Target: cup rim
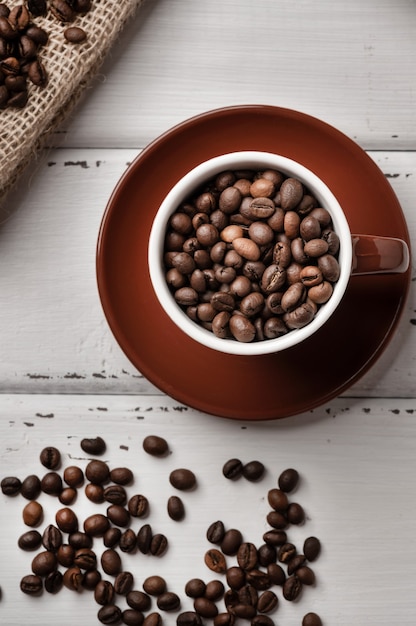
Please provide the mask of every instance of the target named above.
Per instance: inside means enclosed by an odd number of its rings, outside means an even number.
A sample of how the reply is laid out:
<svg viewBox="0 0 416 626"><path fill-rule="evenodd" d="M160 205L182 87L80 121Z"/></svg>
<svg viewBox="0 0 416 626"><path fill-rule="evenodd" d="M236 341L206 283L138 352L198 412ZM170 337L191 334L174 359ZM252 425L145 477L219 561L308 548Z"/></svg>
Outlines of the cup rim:
<svg viewBox="0 0 416 626"><path fill-rule="evenodd" d="M351 232L345 215L336 197L324 182L312 171L297 161L276 153L250 150L226 153L209 159L197 165L183 176L171 189L162 202L154 218L149 237L148 250L148 266L152 287L158 301L167 315L181 331L199 343L218 352L242 356L265 355L288 349L302 342L312 335L327 322L342 300L350 278L352 263L352 249ZM246 343L231 339L223 339L191 320L175 301L166 281L163 260L166 227L170 216L187 197L205 182L226 169L261 169L272 168L299 179L331 214L334 228L340 238L341 243L338 260L341 270L330 299L320 307L312 321L304 327L291 330L281 337Z"/></svg>

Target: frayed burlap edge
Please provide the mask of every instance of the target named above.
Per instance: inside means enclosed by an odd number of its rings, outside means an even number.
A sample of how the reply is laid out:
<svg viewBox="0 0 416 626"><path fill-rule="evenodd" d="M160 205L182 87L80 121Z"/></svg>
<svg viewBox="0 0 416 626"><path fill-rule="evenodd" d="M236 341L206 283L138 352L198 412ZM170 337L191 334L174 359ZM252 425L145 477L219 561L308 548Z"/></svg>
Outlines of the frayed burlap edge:
<svg viewBox="0 0 416 626"><path fill-rule="evenodd" d="M36 18L34 22L45 29L49 35L48 43L39 55L48 73L48 85L42 88L29 85L29 101L24 109L0 109L0 208L7 214L6 201L8 194L12 190L27 167L45 145L50 134L67 119L76 106L89 83L97 73L108 52L116 40L127 21L133 17L139 7L145 0L93 0L92 8L90 12L77 18L73 24L82 27L88 34L86 42L77 45L69 44L62 35L66 27L50 14L43 18ZM22 2L9 2L10 7Z"/></svg>

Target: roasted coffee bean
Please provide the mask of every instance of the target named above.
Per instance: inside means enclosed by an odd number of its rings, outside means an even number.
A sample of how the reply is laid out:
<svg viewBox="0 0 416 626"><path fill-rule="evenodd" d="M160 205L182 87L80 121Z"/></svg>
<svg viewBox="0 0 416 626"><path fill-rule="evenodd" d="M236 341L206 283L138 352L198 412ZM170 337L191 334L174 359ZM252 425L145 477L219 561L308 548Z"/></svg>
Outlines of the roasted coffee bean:
<svg viewBox="0 0 416 626"><path fill-rule="evenodd" d="M302 506L300 504L292 502L289 505L287 509L286 514L289 523L297 525L303 523L305 520L305 513Z"/></svg>
<svg viewBox="0 0 416 626"><path fill-rule="evenodd" d="M288 525L288 521L285 514L274 510L268 513L266 518L268 523L275 529L280 530L284 530Z"/></svg>
<svg viewBox="0 0 416 626"><path fill-rule="evenodd" d="M246 581L246 574L244 570L239 566L231 566L226 571L226 578L228 586L233 590L239 590L245 585Z"/></svg>
<svg viewBox="0 0 416 626"><path fill-rule="evenodd" d="M250 622L251 626L275 626L275 623L269 616L265 615L257 615Z"/></svg>
<svg viewBox="0 0 416 626"><path fill-rule="evenodd" d="M77 496L77 492L74 488L66 487L68 488L63 488L58 497L59 501L64 505L68 505L72 504L75 500Z"/></svg>
<svg viewBox="0 0 416 626"><path fill-rule="evenodd" d="M150 553L154 556L162 556L166 551L168 547L168 541L165 535L161 533L157 533L151 538L150 549Z"/></svg>
<svg viewBox="0 0 416 626"><path fill-rule="evenodd" d="M95 503L100 503L104 502L104 489L101 485L90 483L85 486L85 494L89 500Z"/></svg>
<svg viewBox="0 0 416 626"><path fill-rule="evenodd" d="M102 437L98 436L93 438L83 438L80 443L82 450L88 454L95 455L103 455L107 448L106 443Z"/></svg>
<svg viewBox="0 0 416 626"><path fill-rule="evenodd" d="M130 514L128 510L122 506L118 504L111 504L107 509L106 513L109 520L115 525L121 527L125 527L129 525L130 519Z"/></svg>
<svg viewBox="0 0 416 626"><path fill-rule="evenodd" d="M64 532L71 533L78 531L78 520L76 515L74 511L67 507L65 507L59 510L58 510L55 516L56 523L59 529Z"/></svg>
<svg viewBox="0 0 416 626"><path fill-rule="evenodd" d="M246 580L248 584L252 585L255 589L260 590L264 590L269 589L272 583L269 576L267 572L255 568L247 571L246 576Z"/></svg>
<svg viewBox="0 0 416 626"><path fill-rule="evenodd" d="M284 598L289 601L293 601L297 599L301 593L302 589L302 584L297 576L293 575L288 577L283 585L283 589L282 590Z"/></svg>
<svg viewBox="0 0 416 626"><path fill-rule="evenodd" d="M169 480L172 486L179 490L188 490L193 489L196 485L196 477L194 473L190 470L185 468L179 468L174 470L170 473Z"/></svg>
<svg viewBox="0 0 416 626"><path fill-rule="evenodd" d="M39 548L42 543L42 536L39 532L35 530L31 530L24 533L20 536L18 540L18 544L19 548L26 551L30 551Z"/></svg>
<svg viewBox="0 0 416 626"><path fill-rule="evenodd" d="M278 485L280 489L286 493L292 492L298 484L299 476L298 472L294 469L290 468L283 471L280 475L278 479Z"/></svg>
<svg viewBox="0 0 416 626"><path fill-rule="evenodd" d="M132 496L129 500L127 505L130 515L134 517L144 517L148 514L149 510L149 502L145 495L137 494Z"/></svg>
<svg viewBox="0 0 416 626"><path fill-rule="evenodd" d="M34 17L45 16L47 12L47 4L46 0L27 0L27 6L29 11Z"/></svg>
<svg viewBox="0 0 416 626"><path fill-rule="evenodd" d="M48 77L47 72L42 62L37 58L27 64L27 74L32 83L37 86L41 87L45 87L48 81Z"/></svg>
<svg viewBox="0 0 416 626"><path fill-rule="evenodd" d="M115 605L109 604L100 608L97 614L97 617L100 622L108 625L119 624L121 620L122 616L122 612L120 608ZM58 0L53 0L56 2Z"/></svg>
<svg viewBox="0 0 416 626"><path fill-rule="evenodd" d="M315 582L315 575L312 569L305 565L304 565L296 570L296 575L302 584L307 585L313 585Z"/></svg>
<svg viewBox="0 0 416 626"><path fill-rule="evenodd" d="M33 595L33 596L42 594L43 588L43 584L42 579L39 575L30 574L23 577L20 582L20 588L22 592L28 595Z"/></svg>
<svg viewBox="0 0 416 626"><path fill-rule="evenodd" d="M24 508L22 514L23 520L26 525L32 527L38 526L43 519L43 507L39 502L35 501L30 501Z"/></svg>
<svg viewBox="0 0 416 626"><path fill-rule="evenodd" d="M247 584L238 590L239 603L252 606L257 607L258 599L258 592L251 584Z"/></svg>
<svg viewBox="0 0 416 626"><path fill-rule="evenodd" d="M176 620L177 626L204 626L200 616L196 612L192 611L186 611L179 614Z"/></svg>
<svg viewBox="0 0 416 626"><path fill-rule="evenodd" d="M148 554L150 550L151 541L153 536L151 526L148 524L144 524L139 530L137 534L137 546L140 552L144 554Z"/></svg>
<svg viewBox="0 0 416 626"><path fill-rule="evenodd" d="M123 467L113 468L110 472L110 480L111 480L118 485L122 485L126 486L133 482L133 472L129 468Z"/></svg>
<svg viewBox="0 0 416 626"><path fill-rule="evenodd" d="M158 596L157 601L157 605L160 610L167 611L176 611L180 609L181 603L179 596L173 592L164 592Z"/></svg>
<svg viewBox="0 0 416 626"><path fill-rule="evenodd" d="M279 489L275 488L268 491L268 501L271 507L276 511L283 512L287 510L289 503L288 498L285 492Z"/></svg>
<svg viewBox="0 0 416 626"><path fill-rule="evenodd" d="M104 572L109 575L115 576L122 571L122 565L120 555L113 549L109 548L104 551L101 556L101 565Z"/></svg>
<svg viewBox="0 0 416 626"><path fill-rule="evenodd" d="M51 470L57 469L60 465L61 461L61 453L57 448L52 446L48 446L43 449L40 454L40 461L42 465Z"/></svg>
<svg viewBox="0 0 416 626"><path fill-rule="evenodd" d="M22 483L20 492L22 496L29 500L34 500L40 495L41 491L41 482L38 476L34 475L29 475L24 479Z"/></svg>
<svg viewBox="0 0 416 626"><path fill-rule="evenodd" d="M121 571L116 577L114 581L114 589L117 594L126 596L132 590L134 582L133 576L131 572L125 571Z"/></svg>
<svg viewBox="0 0 416 626"><path fill-rule="evenodd" d="M85 474L87 478L91 483L101 485L109 480L110 472L109 468L106 463L100 460L93 460L88 463L85 470Z"/></svg>
<svg viewBox="0 0 416 626"><path fill-rule="evenodd" d="M270 613L276 609L278 605L278 598L274 592L270 590L266 590L259 595L257 605L257 611L261 613Z"/></svg>
<svg viewBox="0 0 416 626"><path fill-rule="evenodd" d="M63 582L64 586L71 590L76 591L81 591L82 587L83 575L80 568L75 566L72 566L65 571L63 575Z"/></svg>
<svg viewBox="0 0 416 626"><path fill-rule="evenodd" d="M41 490L45 493L49 495L59 496L61 492L63 487L62 478L57 472L52 471L47 473L42 477L41 482Z"/></svg>
<svg viewBox="0 0 416 626"><path fill-rule="evenodd" d="M95 552L88 548L81 548L76 550L74 558L74 565L84 570L92 570L96 568L97 558Z"/></svg>
<svg viewBox="0 0 416 626"><path fill-rule="evenodd" d="M209 542L217 545L221 544L225 534L225 528L223 522L219 520L212 523L207 530L206 536Z"/></svg>
<svg viewBox="0 0 416 626"><path fill-rule="evenodd" d="M93 537L98 537L103 536L110 526L109 520L104 514L98 513L90 516L85 519L83 524L84 532Z"/></svg>
<svg viewBox="0 0 416 626"><path fill-rule="evenodd" d="M234 626L236 620L235 616L228 612L224 613L219 613L214 619L214 626Z"/></svg>
<svg viewBox="0 0 416 626"><path fill-rule="evenodd" d="M156 612L152 612L147 615L146 616L143 622L143 626L162 626L163 620L160 614Z"/></svg>
<svg viewBox="0 0 416 626"><path fill-rule="evenodd" d="M218 613L218 609L216 603L204 597L199 597L194 600L194 608L197 614L202 617L211 619L215 617Z"/></svg>
<svg viewBox="0 0 416 626"><path fill-rule="evenodd" d="M238 564L243 570L247 571L255 568L257 564L257 548L253 543L249 542L243 542L239 547L237 554L237 560Z"/></svg>
<svg viewBox="0 0 416 626"><path fill-rule="evenodd" d="M103 542L106 547L114 547L119 543L122 533L122 532L119 528L115 527L111 527L104 533L103 538Z"/></svg>
<svg viewBox="0 0 416 626"><path fill-rule="evenodd" d="M242 471L243 475L247 480L255 482L259 480L263 477L265 470L263 463L254 460L245 464Z"/></svg>
<svg viewBox="0 0 416 626"><path fill-rule="evenodd" d="M127 495L126 491L123 486L115 484L117 485L111 485L105 488L103 494L104 500L112 504L121 505L125 504L127 501Z"/></svg>
<svg viewBox="0 0 416 626"><path fill-rule="evenodd" d="M44 580L44 584L45 590L49 593L54 594L60 591L63 585L63 574L59 570L54 570L47 575Z"/></svg>
<svg viewBox="0 0 416 626"><path fill-rule="evenodd" d="M274 530L266 531L263 535L263 540L268 544L274 546L280 546L287 542L287 533L283 530L276 529Z"/></svg>
<svg viewBox="0 0 416 626"><path fill-rule="evenodd" d="M122 533L120 537L119 543L119 547L122 552L128 553L132 553L136 551L137 545L137 536L135 532L130 528Z"/></svg>
<svg viewBox="0 0 416 626"><path fill-rule="evenodd" d="M3 494L9 496L18 494L21 491L22 483L20 479L16 477L6 477L1 480L1 490Z"/></svg>
<svg viewBox="0 0 416 626"><path fill-rule="evenodd" d="M93 540L91 536L84 532L78 531L70 534L68 538L68 543L77 550L83 548L91 548L93 544Z"/></svg>
<svg viewBox="0 0 416 626"><path fill-rule="evenodd" d="M267 573L269 577L271 582L276 585L282 586L286 579L286 575L284 569L277 563L270 563L267 567Z"/></svg>
<svg viewBox="0 0 416 626"><path fill-rule="evenodd" d="M229 556L237 554L238 551L242 543L243 539L242 533L237 529L230 529L225 532L220 546L221 550L224 554Z"/></svg>
<svg viewBox="0 0 416 626"><path fill-rule="evenodd" d="M109 581L105 580L100 580L97 584L94 591L94 598L96 603L104 606L112 603L114 599L114 595L115 593L113 584Z"/></svg>
<svg viewBox="0 0 416 626"><path fill-rule="evenodd" d="M276 562L277 556L277 551L275 547L266 543L262 545L257 549L257 556L259 565L266 567L271 563Z"/></svg>
<svg viewBox="0 0 416 626"><path fill-rule="evenodd" d="M75 548L68 544L63 544L58 548L57 553L57 557L58 563L64 567L68 568L72 566L75 555Z"/></svg>
<svg viewBox="0 0 416 626"><path fill-rule="evenodd" d="M146 593L151 596L158 596L166 592L167 587L166 582L164 578L158 575L153 575L146 578L143 582L143 588Z"/></svg>
<svg viewBox="0 0 416 626"><path fill-rule="evenodd" d="M46 550L53 552L56 552L63 542L62 532L57 527L50 523L45 529L42 536L42 543Z"/></svg>
<svg viewBox="0 0 416 626"><path fill-rule="evenodd" d="M287 542L280 547L278 551L278 560L283 563L288 563L291 559L295 557L297 553L297 550L295 545L289 542Z"/></svg>
<svg viewBox="0 0 416 626"><path fill-rule="evenodd" d="M322 622L320 617L315 613L310 612L304 616L302 622L302 626L322 626Z"/></svg>
<svg viewBox="0 0 416 626"><path fill-rule="evenodd" d="M94 591L97 585L101 580L101 573L96 569L92 569L84 572L82 583L83 588L87 589L91 591Z"/></svg>
<svg viewBox="0 0 416 626"><path fill-rule="evenodd" d="M247 620L251 620L256 614L256 607L246 604L238 603L232 607L232 612L236 617L241 618Z"/></svg>
<svg viewBox="0 0 416 626"><path fill-rule="evenodd" d="M138 611L146 612L150 609L151 605L151 599L149 595L143 591L137 590L132 590L127 593L126 597L126 601L129 607Z"/></svg>
<svg viewBox="0 0 416 626"><path fill-rule="evenodd" d="M32 572L36 575L45 576L57 568L57 561L56 557L54 553L49 551L44 551L39 553L33 558L31 568L32 566Z"/></svg>
<svg viewBox="0 0 416 626"><path fill-rule="evenodd" d="M288 575L291 575L295 573L298 569L304 565L306 561L306 557L302 554L297 554L299 555L296 555L287 562L287 571Z"/></svg>
<svg viewBox="0 0 416 626"><path fill-rule="evenodd" d="M219 573L223 573L227 570L226 561L224 555L219 550L215 549L211 549L206 552L204 558L205 563L209 569L215 572Z"/></svg>
<svg viewBox="0 0 416 626"><path fill-rule="evenodd" d="M188 597L195 598L199 597L205 594L206 586L205 582L201 579L197 578L193 578L188 581L185 585L185 593Z"/></svg>
<svg viewBox="0 0 416 626"><path fill-rule="evenodd" d="M82 28L73 26L68 28L64 30L64 36L67 41L71 43L78 44L84 42L87 38L87 34Z"/></svg>
<svg viewBox="0 0 416 626"><path fill-rule="evenodd" d="M122 613L122 622L128 626L142 626L144 619L144 614L139 611L132 609L125 609Z"/></svg>
<svg viewBox="0 0 416 626"><path fill-rule="evenodd" d="M167 441L162 437L155 435L149 435L144 438L142 445L145 452L153 456L157 456L159 457L164 456L169 452L169 447Z"/></svg>
<svg viewBox="0 0 416 626"><path fill-rule="evenodd" d="M182 499L177 496L170 496L167 503L167 508L168 514L171 519L175 521L181 521L185 516L185 508Z"/></svg>
<svg viewBox="0 0 416 626"><path fill-rule="evenodd" d="M70 487L75 488L79 487L83 484L84 480L84 476L83 472L80 467L74 466L69 466L64 469L63 478L64 480Z"/></svg>
<svg viewBox="0 0 416 626"><path fill-rule="evenodd" d="M303 550L304 554L308 561L313 561L320 555L321 545L319 539L315 537L309 537L304 541Z"/></svg>

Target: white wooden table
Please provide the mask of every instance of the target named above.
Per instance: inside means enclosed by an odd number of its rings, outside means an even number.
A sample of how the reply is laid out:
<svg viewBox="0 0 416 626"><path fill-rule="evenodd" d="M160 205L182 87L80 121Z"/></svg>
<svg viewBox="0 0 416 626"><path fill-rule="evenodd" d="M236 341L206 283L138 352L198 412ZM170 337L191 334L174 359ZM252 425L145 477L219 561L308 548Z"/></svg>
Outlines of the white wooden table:
<svg viewBox="0 0 416 626"><path fill-rule="evenodd" d="M416 7L413 0L351 0L347 3L274 0L148 0L123 34L72 119L51 138L51 143L9 198L7 217L0 229L0 476L43 473L37 456L44 445L55 445L62 450L64 464L87 462L79 446L80 438L100 434L109 443L106 458L111 466L127 465L134 469L137 492L147 494L151 502L150 524L168 535L171 548L160 561L127 554L124 565L134 573L137 589L146 575L159 572L166 577L170 589L182 594L184 609L191 606L183 593L184 582L193 575L209 580L215 576L203 564L206 526L217 518L242 530L245 537L258 543L265 529L266 495L282 469L294 465L303 479L294 497L306 507L308 522L292 533L296 542L313 533L320 537L324 548L315 568L318 584L293 605L282 600L274 620L281 626L299 626L305 612L317 611L326 626L377 624L411 626L416 620L414 519L416 512L416 299L414 266L410 294L396 334L374 367L339 398L313 411L285 420L254 423L209 416L179 404L150 384L127 360L111 334L100 305L95 278L95 248L100 222L111 191L130 162L147 144L175 124L206 110L237 104L268 104L296 109L326 121L357 142L386 174L403 208L412 242L416 234ZM95 624L97 608L89 592L78 594L65 589L55 596L31 598L19 592L19 579L30 570L31 555L18 550L16 540L25 529L20 515L24 500L0 495L0 623L5 626ZM198 476L199 489L184 496L188 516L180 525L168 519L164 505L172 490L167 481L169 470L181 466L191 467ZM230 457L262 460L268 470L261 483L227 482L221 474L222 464ZM145 434L162 434L170 443L172 454L164 460L148 458L140 447ZM57 502L42 494L47 523L52 522ZM75 506L81 518L92 508L81 494ZM175 616L165 613L164 624L175 624Z"/></svg>

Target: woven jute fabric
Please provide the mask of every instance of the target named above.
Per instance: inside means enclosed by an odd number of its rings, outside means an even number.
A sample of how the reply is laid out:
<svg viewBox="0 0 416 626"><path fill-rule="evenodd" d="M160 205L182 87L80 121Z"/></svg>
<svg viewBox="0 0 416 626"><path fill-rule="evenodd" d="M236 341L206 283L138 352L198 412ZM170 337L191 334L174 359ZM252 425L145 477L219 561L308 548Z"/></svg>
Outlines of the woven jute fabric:
<svg viewBox="0 0 416 626"><path fill-rule="evenodd" d="M61 124L73 109L89 82L97 73L107 53L116 40L125 23L132 17L144 0L92 0L91 10L87 13L76 17L75 21L65 25L49 12L46 16L33 18L33 22L46 30L49 36L48 43L40 50L39 57L48 73L48 84L41 88L29 83L29 101L23 109L7 108L0 110L0 207L4 204L7 194L14 185L25 168L44 145L49 134ZM67 26L80 26L87 34L87 40L80 44L71 44L64 39L64 31ZM11 8L22 3L22 0L12 2L4 1Z"/></svg>

